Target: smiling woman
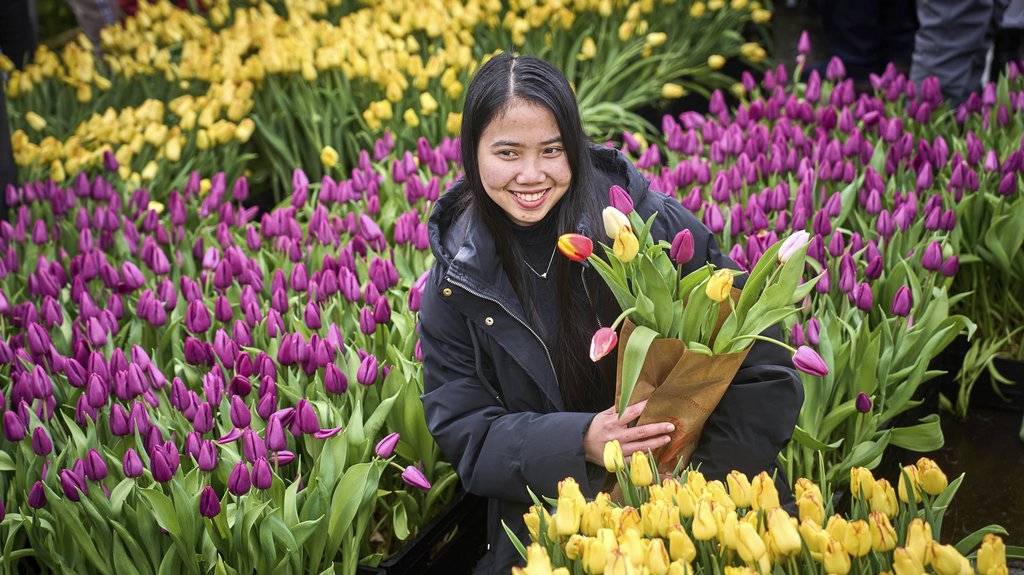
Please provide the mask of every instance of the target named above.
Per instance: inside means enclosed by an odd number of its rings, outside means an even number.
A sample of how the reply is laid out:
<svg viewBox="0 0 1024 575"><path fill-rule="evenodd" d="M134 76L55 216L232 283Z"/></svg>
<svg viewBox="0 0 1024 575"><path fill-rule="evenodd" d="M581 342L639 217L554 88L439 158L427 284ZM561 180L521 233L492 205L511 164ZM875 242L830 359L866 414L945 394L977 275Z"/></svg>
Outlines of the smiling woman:
<svg viewBox="0 0 1024 575"><path fill-rule="evenodd" d="M581 254L603 236L602 209L607 206L613 185L644 219L659 213L650 232L655 240L669 241L684 229L692 232L694 255L684 274L710 262L730 269L738 266L722 255L709 231L675 199L649 190L649 183L618 150L596 146L585 137L574 92L560 70L543 60L504 53L494 57L480 68L466 93L461 136L464 177L437 201L430 220L431 247L436 260L421 300L419 329L424 378L423 410L430 431L469 492L489 498L488 552L474 572L506 574L521 561L502 524L526 542L528 533L522 516L530 504L529 489L539 495L556 496L558 482L572 476L586 496L594 496L605 482L604 445L618 439L625 456L665 446L674 427L665 421L632 426L647 402L632 405L620 418L614 408L616 356L590 358L591 336L621 313L605 282L581 258L555 257L560 235L574 233ZM772 474L777 454L792 433L803 392L787 354L765 344L756 344L708 423L692 460L710 478L722 479L735 468L751 476L765 470ZM779 490L789 494L780 475Z"/></svg>

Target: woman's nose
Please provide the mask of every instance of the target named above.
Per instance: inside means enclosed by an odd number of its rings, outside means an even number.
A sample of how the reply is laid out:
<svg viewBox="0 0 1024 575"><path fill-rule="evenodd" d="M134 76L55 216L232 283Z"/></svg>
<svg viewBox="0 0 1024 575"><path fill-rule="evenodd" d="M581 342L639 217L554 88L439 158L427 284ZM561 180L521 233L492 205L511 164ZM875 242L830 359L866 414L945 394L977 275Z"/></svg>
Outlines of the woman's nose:
<svg viewBox="0 0 1024 575"><path fill-rule="evenodd" d="M539 183L545 181L545 175L539 158L525 158L521 164L521 168L516 177L517 184L524 185Z"/></svg>

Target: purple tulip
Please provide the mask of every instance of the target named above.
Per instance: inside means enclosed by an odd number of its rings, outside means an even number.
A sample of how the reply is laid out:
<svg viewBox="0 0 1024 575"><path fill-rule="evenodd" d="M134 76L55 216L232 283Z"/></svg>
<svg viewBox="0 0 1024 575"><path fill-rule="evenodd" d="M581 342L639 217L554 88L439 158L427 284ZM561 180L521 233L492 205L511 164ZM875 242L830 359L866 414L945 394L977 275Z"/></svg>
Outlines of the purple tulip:
<svg viewBox="0 0 1024 575"><path fill-rule="evenodd" d="M210 472L216 469L218 460L218 457L216 449L216 444L212 441L207 440L202 443L197 461L198 468L205 472Z"/></svg>
<svg viewBox="0 0 1024 575"><path fill-rule="evenodd" d="M88 494L88 488L85 479L73 471L68 469L64 469L59 473L60 483L65 496L68 500L77 502L80 501L82 495Z"/></svg>
<svg viewBox="0 0 1024 575"><path fill-rule="evenodd" d="M253 465L251 478L253 487L262 490L267 490L273 485L273 477L267 457L259 457Z"/></svg>
<svg viewBox="0 0 1024 575"><path fill-rule="evenodd" d="M336 394L342 394L346 392L348 387L348 381L346 376L336 365L331 364L326 367L324 378L324 387L328 392Z"/></svg>
<svg viewBox="0 0 1024 575"><path fill-rule="evenodd" d="M221 503L215 491L212 486L206 486L201 492L199 500L199 511L202 516L209 518L214 518L221 512Z"/></svg>
<svg viewBox="0 0 1024 575"><path fill-rule="evenodd" d="M364 386L369 386L374 384L377 380L379 367L377 358L373 354L368 354L362 361L357 372L357 381Z"/></svg>
<svg viewBox="0 0 1024 575"><path fill-rule="evenodd" d="M609 205L624 214L628 214L634 211L634 205L632 200L628 193L621 187L617 185L613 185L609 190Z"/></svg>
<svg viewBox="0 0 1024 575"><path fill-rule="evenodd" d="M319 307L315 301L310 301L305 305L304 318L306 326L311 330L318 330L322 327Z"/></svg>
<svg viewBox="0 0 1024 575"><path fill-rule="evenodd" d="M202 299L190 301L188 306L185 321L186 329L193 334L198 334L203 333L211 327L212 323L209 312Z"/></svg>
<svg viewBox="0 0 1024 575"><path fill-rule="evenodd" d="M1011 171L1003 175L998 187L998 193L1004 196L1009 196L1014 194L1017 190L1017 177L1015 172Z"/></svg>
<svg viewBox="0 0 1024 575"><path fill-rule="evenodd" d="M14 411L7 411L4 415L4 433L7 440L13 442L17 442L23 439L27 433L25 425Z"/></svg>
<svg viewBox="0 0 1024 575"><path fill-rule="evenodd" d="M275 413L268 418L266 428L264 432L265 443L268 449L275 451L281 450L287 448L287 440L284 431L284 425L279 415ZM273 396L268 394L265 398L268 397L273 398Z"/></svg>
<svg viewBox="0 0 1024 575"><path fill-rule="evenodd" d="M301 399L296 403L295 412L299 429L301 433L310 434L314 433L320 429L317 416L311 404L305 399Z"/></svg>
<svg viewBox="0 0 1024 575"><path fill-rule="evenodd" d="M894 297L891 310L894 315L902 317L906 317L910 313L912 306L912 295L910 290L906 285L902 285L898 290Z"/></svg>
<svg viewBox="0 0 1024 575"><path fill-rule="evenodd" d="M150 470L155 481L162 483L166 483L172 479L177 468L172 457L170 457L162 447L158 446L152 450L150 457Z"/></svg>
<svg viewBox="0 0 1024 575"><path fill-rule="evenodd" d="M276 410L277 406L276 397L276 393L267 393L262 395L257 403L256 410L257 413L262 419L267 420Z"/></svg>
<svg viewBox="0 0 1024 575"><path fill-rule="evenodd" d="M368 306L364 306L360 311L359 318L359 327L361 332L367 335L371 335L375 332L377 323L374 318L372 309Z"/></svg>
<svg viewBox="0 0 1024 575"><path fill-rule="evenodd" d="M106 463L103 458L96 449L90 449L87 453L85 459L85 474L88 479L95 481L100 481L108 475L108 469Z"/></svg>
<svg viewBox="0 0 1024 575"><path fill-rule="evenodd" d="M420 470L414 466L409 466L404 469L401 476L403 481L407 484L418 489L427 490L431 489L431 484Z"/></svg>
<svg viewBox="0 0 1024 575"><path fill-rule="evenodd" d="M855 406L856 410L860 413L870 413L872 406L872 402L870 398L867 394L863 392L859 392L856 397L855 402Z"/></svg>
<svg viewBox="0 0 1024 575"><path fill-rule="evenodd" d="M375 447L375 452L377 456L383 459L389 458L394 452L400 438L400 434L396 432L393 432L382 439Z"/></svg>
<svg viewBox="0 0 1024 575"><path fill-rule="evenodd" d="M799 54L810 54L812 47L808 33L805 29L804 31L802 31L798 41L797 50Z"/></svg>
<svg viewBox="0 0 1024 575"><path fill-rule="evenodd" d="M197 407L193 420L193 427L195 431L201 434L205 434L212 430L213 424L212 409L210 403L206 402L202 402Z"/></svg>
<svg viewBox="0 0 1024 575"><path fill-rule="evenodd" d="M251 414L249 408L241 398L237 395L232 396L230 410L230 418L233 425L237 428L243 428L248 427L251 421Z"/></svg>
<svg viewBox="0 0 1024 575"><path fill-rule="evenodd" d="M873 295L870 284L864 282L857 285L853 290L852 297L857 307L862 311L869 312L873 306Z"/></svg>
<svg viewBox="0 0 1024 575"><path fill-rule="evenodd" d="M942 248L940 242L931 242L926 249L922 257L922 268L932 271L939 271L942 265Z"/></svg>
<svg viewBox="0 0 1024 575"><path fill-rule="evenodd" d="M671 245L670 254L671 258L679 265L683 265L691 260L694 254L694 241L693 236L689 229L684 229L674 237Z"/></svg>
<svg viewBox="0 0 1024 575"><path fill-rule="evenodd" d="M267 452L266 443L259 435L250 428L246 428L242 433L242 452L246 460L250 462L254 462L260 457L265 457Z"/></svg>
<svg viewBox="0 0 1024 575"><path fill-rule="evenodd" d="M30 490L28 495L27 502L30 507L34 509L39 509L45 506L47 502L44 487L42 481L36 481Z"/></svg>
<svg viewBox="0 0 1024 575"><path fill-rule="evenodd" d="M314 438L320 440L327 439L336 435L343 430L343 426L339 426L333 428L321 429L312 434Z"/></svg>
<svg viewBox="0 0 1024 575"><path fill-rule="evenodd" d="M52 441L46 431L43 427L36 427L33 431L32 444L34 452L40 456L45 456L50 454L53 449Z"/></svg>
<svg viewBox="0 0 1024 575"><path fill-rule="evenodd" d="M135 478L141 476L143 472L143 464L137 452L132 448L128 448L122 462L122 469L125 476L129 478Z"/></svg>
<svg viewBox="0 0 1024 575"><path fill-rule="evenodd" d="M801 371L810 375L822 377L829 373L828 367L816 351L805 345L798 348L792 359L795 367Z"/></svg>
<svg viewBox="0 0 1024 575"><path fill-rule="evenodd" d="M947 277L952 277L956 275L959 268L959 263L958 256L952 255L942 263L940 270L943 275Z"/></svg>
<svg viewBox="0 0 1024 575"><path fill-rule="evenodd" d="M229 476L228 483L228 488L231 493L237 496L247 494L251 487L251 481L250 472L245 461L239 461L232 470Z"/></svg>

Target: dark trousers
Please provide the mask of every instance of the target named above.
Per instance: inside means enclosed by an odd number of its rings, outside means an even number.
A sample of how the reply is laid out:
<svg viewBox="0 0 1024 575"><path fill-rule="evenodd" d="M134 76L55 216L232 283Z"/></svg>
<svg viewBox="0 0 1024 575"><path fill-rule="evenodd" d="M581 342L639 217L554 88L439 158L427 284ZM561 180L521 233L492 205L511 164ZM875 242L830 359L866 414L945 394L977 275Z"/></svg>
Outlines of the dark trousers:
<svg viewBox="0 0 1024 575"><path fill-rule="evenodd" d="M0 0L0 49L17 67L22 68L27 59L31 59L38 44L37 35L28 0Z"/></svg>
<svg viewBox="0 0 1024 575"><path fill-rule="evenodd" d="M17 168L14 160L7 111L4 82L0 81L0 221L7 220L6 192L8 185L17 185Z"/></svg>

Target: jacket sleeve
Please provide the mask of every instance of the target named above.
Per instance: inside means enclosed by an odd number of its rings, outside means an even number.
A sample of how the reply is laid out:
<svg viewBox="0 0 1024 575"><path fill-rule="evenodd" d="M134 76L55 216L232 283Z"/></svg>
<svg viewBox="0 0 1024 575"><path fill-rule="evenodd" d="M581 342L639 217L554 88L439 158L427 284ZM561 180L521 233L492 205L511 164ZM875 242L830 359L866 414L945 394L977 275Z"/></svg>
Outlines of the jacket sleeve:
<svg viewBox="0 0 1024 575"><path fill-rule="evenodd" d="M791 438L803 400L803 386L785 349L770 343L756 340L731 384L706 424L691 462L695 466L700 465L701 473L710 478L723 479L732 470L739 470L750 477L762 471L774 472L778 454ZM661 233L670 241L676 232L688 227L695 236L695 254L704 254L705 260L719 267L742 269L721 252L713 235L695 216L672 199L664 202L662 210L665 216ZM782 341L781 328L774 326L760 334ZM776 481L784 498L789 494L784 481ZM697 256L693 265L703 265ZM742 288L742 281L737 281L737 287Z"/></svg>
<svg viewBox="0 0 1024 575"><path fill-rule="evenodd" d="M477 368L477 347L465 318L438 296L435 289L427 289L420 312L419 335L423 355L424 393L421 397L428 429L469 492L480 496L527 503L531 501L527 486L537 495L556 496L558 482L571 475L587 492L587 485L595 485L595 477L587 478L592 466L585 464L583 438L595 413L562 413L508 412L489 383L482 379Z"/></svg>

